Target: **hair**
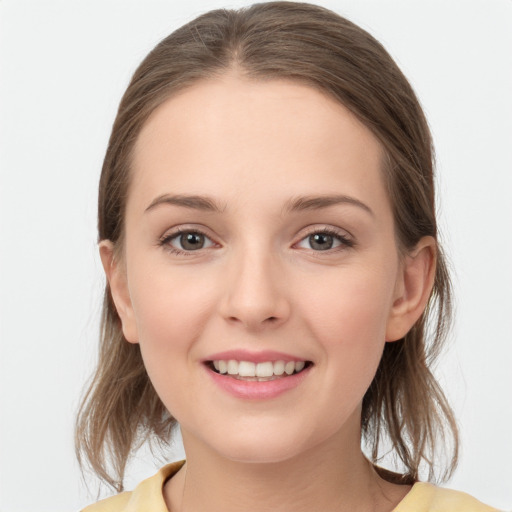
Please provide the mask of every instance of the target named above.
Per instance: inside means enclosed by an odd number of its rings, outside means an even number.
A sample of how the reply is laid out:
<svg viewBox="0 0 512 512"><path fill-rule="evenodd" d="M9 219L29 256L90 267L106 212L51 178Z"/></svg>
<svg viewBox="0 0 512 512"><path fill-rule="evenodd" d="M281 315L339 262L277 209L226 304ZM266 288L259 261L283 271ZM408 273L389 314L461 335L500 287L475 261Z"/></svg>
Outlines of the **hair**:
<svg viewBox="0 0 512 512"><path fill-rule="evenodd" d="M237 10L214 10L200 16L169 35L150 52L135 72L121 101L104 160L99 188L98 220L99 240L109 239L122 255L125 208L130 181L130 168L135 142L148 117L165 101L181 90L199 81L221 75L233 70L245 78L257 80L287 79L309 85L344 105L378 138L386 155L383 171L393 212L398 248L403 251L411 250L424 235L438 239L435 210L434 183L434 154L429 127L414 91L396 64L380 43L357 25L322 7L295 2L268 2ZM383 459L383 445L394 455L400 469L399 476L377 467L383 478L400 483L413 483L426 467L429 480L446 481L456 467L458 454L458 432L452 411L431 370L446 337L451 319L451 287L445 259L438 242L434 283L426 310L404 338L394 343L386 343L377 372L363 399L361 425L367 455L374 464ZM176 421L162 404L147 375L138 345L126 342L107 282L103 304L98 365L79 409L76 427L76 450L81 466L86 460L101 479L121 492L127 461L134 450L147 440L169 443Z"/></svg>

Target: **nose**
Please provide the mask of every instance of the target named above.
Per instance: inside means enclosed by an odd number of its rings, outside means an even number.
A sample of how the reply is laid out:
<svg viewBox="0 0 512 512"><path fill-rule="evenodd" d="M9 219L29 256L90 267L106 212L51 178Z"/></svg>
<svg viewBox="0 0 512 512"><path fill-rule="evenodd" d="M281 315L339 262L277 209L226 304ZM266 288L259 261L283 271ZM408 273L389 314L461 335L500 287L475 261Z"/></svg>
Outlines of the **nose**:
<svg viewBox="0 0 512 512"><path fill-rule="evenodd" d="M233 324L237 324L251 331L259 331L281 325L287 320L290 314L290 304L286 292L286 280L281 266L275 257L270 254L258 254L253 251L248 251L245 255L234 255L230 263L223 280L224 293L220 305L220 311L225 320Z"/></svg>

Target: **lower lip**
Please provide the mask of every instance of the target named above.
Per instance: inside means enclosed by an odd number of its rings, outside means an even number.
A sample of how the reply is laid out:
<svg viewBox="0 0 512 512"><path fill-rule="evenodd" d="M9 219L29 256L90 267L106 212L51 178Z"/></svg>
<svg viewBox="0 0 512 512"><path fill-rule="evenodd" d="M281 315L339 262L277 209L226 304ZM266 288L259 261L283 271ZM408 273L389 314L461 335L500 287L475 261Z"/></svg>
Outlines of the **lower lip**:
<svg viewBox="0 0 512 512"><path fill-rule="evenodd" d="M258 400L271 399L299 386L302 381L307 377L312 367L312 365L300 372L289 376L267 381L247 381L241 380L222 374L217 373L206 366L204 367L213 380L221 389L238 398Z"/></svg>

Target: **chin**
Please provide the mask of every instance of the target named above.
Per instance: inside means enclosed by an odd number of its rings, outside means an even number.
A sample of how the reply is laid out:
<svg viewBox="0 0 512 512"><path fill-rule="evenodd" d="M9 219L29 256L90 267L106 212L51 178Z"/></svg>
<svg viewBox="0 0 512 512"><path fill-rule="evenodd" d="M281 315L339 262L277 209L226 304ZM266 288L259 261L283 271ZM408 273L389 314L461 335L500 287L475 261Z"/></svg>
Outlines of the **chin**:
<svg viewBox="0 0 512 512"><path fill-rule="evenodd" d="M229 439L224 439L220 442L215 444L217 453L223 457L234 462L245 463L255 463L266 464L284 462L298 456L314 446L312 440L305 439L301 436L285 435L281 432L274 432L275 435L269 435L265 432L256 433L247 432L242 436L231 435Z"/></svg>

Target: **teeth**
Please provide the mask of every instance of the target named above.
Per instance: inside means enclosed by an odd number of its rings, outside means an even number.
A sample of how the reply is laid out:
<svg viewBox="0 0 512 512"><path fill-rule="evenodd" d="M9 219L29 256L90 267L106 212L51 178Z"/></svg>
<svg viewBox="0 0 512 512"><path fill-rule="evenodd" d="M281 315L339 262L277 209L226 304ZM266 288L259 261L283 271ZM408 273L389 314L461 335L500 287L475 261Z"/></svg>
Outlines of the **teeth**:
<svg viewBox="0 0 512 512"><path fill-rule="evenodd" d="M247 377L253 377L257 375L256 367L255 363L245 361L241 361L238 365L238 373L240 376ZM258 375L259 377L259 372Z"/></svg>
<svg viewBox="0 0 512 512"><path fill-rule="evenodd" d="M247 361L226 360L217 360L212 362L214 367L221 374L228 374L234 376L253 378L248 380L259 380L274 376L291 375L295 372L297 373L304 369L305 365L305 361L292 361L286 362L281 360L273 362L267 362L255 363Z"/></svg>
<svg viewBox="0 0 512 512"><path fill-rule="evenodd" d="M237 375L238 373L239 363L235 360L229 360L227 363L227 373L230 375Z"/></svg>
<svg viewBox="0 0 512 512"><path fill-rule="evenodd" d="M271 362L261 362L263 363L258 363L256 366L256 376L259 377L269 377L273 375L273 363Z"/></svg>
<svg viewBox="0 0 512 512"><path fill-rule="evenodd" d="M273 366L274 367L274 371L273 369L275 375L279 376L283 374L285 370L285 365L284 361L276 361Z"/></svg>
<svg viewBox="0 0 512 512"><path fill-rule="evenodd" d="M221 374L226 374L227 372L227 362L222 360L217 362L219 367L218 370ZM215 362L214 363L215 365Z"/></svg>
<svg viewBox="0 0 512 512"><path fill-rule="evenodd" d="M291 375L294 371L295 367L295 363L293 361L291 362L286 363L285 368L285 372L289 375Z"/></svg>

